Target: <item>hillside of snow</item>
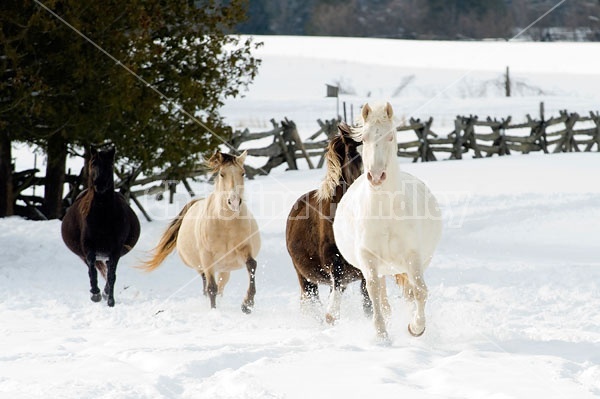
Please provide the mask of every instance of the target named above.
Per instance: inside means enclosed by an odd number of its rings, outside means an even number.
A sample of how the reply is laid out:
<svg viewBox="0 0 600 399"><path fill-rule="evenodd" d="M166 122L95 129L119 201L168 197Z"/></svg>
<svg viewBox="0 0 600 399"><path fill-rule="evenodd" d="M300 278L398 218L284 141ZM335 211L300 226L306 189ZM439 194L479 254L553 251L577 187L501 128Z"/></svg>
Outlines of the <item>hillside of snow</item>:
<svg viewBox="0 0 600 399"><path fill-rule="evenodd" d="M341 320L331 327L317 314L300 310L298 281L285 247L285 219L298 196L320 185L324 170L285 171L281 168L246 183L246 200L260 226L263 246L258 259L256 307L250 316L239 310L248 282L246 271L235 272L215 310L210 310L199 276L173 254L154 273L144 273L134 267L147 257L169 222L190 199L180 186L173 205L150 196L141 197L154 222L142 221L142 234L136 248L121 260L117 274L114 308L90 301L86 266L64 246L60 237L60 221L34 222L12 217L0 221L0 398L391 398L592 398L600 396L600 157L597 152L547 155L538 154L413 164L399 160L402 169L424 180L439 200L445 218L441 244L425 276L429 289L427 331L418 339L407 334L409 310L393 280L387 280L392 310L389 329L391 345L378 344L372 322L363 316L358 284L351 285L342 298ZM364 39L264 37L262 71L245 98L227 102L224 112L229 122L255 131L269 127L269 119L288 117L296 121L304 138L317 130L315 119L335 116L335 99L324 98L325 84L340 79L356 91L340 98L356 106L372 98L390 99L399 118L432 115L446 127L457 113L522 117L536 113L540 100L546 103L547 114L564 108L582 113L600 107L600 44L565 44L416 42ZM502 74L508 59L514 78L543 89L545 94L526 93L507 99L492 91L475 96L461 92ZM33 166L29 148L17 147L17 170ZM213 189L207 183L195 183L193 189L201 196ZM393 95L403 78L414 74L400 94ZM321 286L321 299L325 303L329 289ZM464 80L453 82L473 68Z"/></svg>

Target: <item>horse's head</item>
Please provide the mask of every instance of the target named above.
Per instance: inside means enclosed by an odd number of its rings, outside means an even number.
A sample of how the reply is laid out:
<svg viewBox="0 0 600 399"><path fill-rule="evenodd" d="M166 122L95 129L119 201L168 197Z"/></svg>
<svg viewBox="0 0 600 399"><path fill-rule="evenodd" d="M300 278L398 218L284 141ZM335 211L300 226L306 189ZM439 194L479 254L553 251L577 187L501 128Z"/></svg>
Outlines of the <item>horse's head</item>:
<svg viewBox="0 0 600 399"><path fill-rule="evenodd" d="M396 162L397 146L395 130L393 123L393 110L389 103L377 104L372 107L368 104L364 105L361 112L362 118L362 127L356 130L357 135L361 137L363 146L362 154L364 166L368 181L374 187L379 186L386 180L388 167L394 162Z"/></svg>
<svg viewBox="0 0 600 399"><path fill-rule="evenodd" d="M217 174L216 178L215 189L232 212L236 213L240 211L244 192L244 179L245 173L244 166L244 162L247 155L247 150L238 156L222 153L218 151L209 159L209 166L212 168L213 172Z"/></svg>
<svg viewBox="0 0 600 399"><path fill-rule="evenodd" d="M101 147L91 146L90 152L91 156L89 162L88 170L89 176L89 187L93 189L96 193L102 194L109 191L114 191L114 180L113 169L115 153L115 147L111 145L107 147Z"/></svg>

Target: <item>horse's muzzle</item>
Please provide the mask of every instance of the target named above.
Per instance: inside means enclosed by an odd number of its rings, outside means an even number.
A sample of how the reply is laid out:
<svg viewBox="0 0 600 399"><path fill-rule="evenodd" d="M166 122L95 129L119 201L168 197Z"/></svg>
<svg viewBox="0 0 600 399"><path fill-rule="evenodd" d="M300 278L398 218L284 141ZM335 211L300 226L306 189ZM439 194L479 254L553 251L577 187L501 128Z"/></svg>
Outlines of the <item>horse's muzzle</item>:
<svg viewBox="0 0 600 399"><path fill-rule="evenodd" d="M385 171L379 171L375 172L371 171L367 171L367 178L370 184L374 186L378 186L382 184L386 179L386 175Z"/></svg>
<svg viewBox="0 0 600 399"><path fill-rule="evenodd" d="M231 211L236 212L236 213L240 211L242 202L242 199L240 198L228 198L227 200L227 204Z"/></svg>

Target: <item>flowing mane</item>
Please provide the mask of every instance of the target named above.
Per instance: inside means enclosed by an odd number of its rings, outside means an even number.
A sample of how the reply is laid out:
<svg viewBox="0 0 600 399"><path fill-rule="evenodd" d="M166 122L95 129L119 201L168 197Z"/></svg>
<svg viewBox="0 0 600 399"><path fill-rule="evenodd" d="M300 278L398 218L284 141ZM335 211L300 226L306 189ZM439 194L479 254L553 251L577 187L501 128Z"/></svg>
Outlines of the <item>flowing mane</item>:
<svg viewBox="0 0 600 399"><path fill-rule="evenodd" d="M329 200L333 197L336 188L339 184L342 177L342 162L344 158L345 146L341 135L337 135L330 141L326 155L327 173L321 185L315 193L315 197L320 201Z"/></svg>
<svg viewBox="0 0 600 399"><path fill-rule="evenodd" d="M325 157L327 166L327 172L323 181L313 196L319 201L331 200L335 194L336 188L344 181L349 186L361 172L362 160L356 152L356 146L361 142L353 138L352 129L348 124L341 122L338 126L338 133L329 143ZM356 155L350 155L349 152L350 152ZM349 145L352 141L354 145ZM351 159L346 158L351 157Z"/></svg>

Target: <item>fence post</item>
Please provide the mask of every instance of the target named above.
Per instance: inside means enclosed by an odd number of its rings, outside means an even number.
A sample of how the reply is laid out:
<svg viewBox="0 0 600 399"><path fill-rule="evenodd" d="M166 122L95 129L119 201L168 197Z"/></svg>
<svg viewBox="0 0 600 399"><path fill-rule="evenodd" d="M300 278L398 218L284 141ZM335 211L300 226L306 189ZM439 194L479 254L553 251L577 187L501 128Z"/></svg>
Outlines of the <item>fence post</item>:
<svg viewBox="0 0 600 399"><path fill-rule="evenodd" d="M463 139L461 135L463 128L462 117L457 115L454 122L455 126L454 135L455 133L455 139L453 145L453 151L451 155L450 159L454 159L461 160L462 158L462 153Z"/></svg>
<svg viewBox="0 0 600 399"><path fill-rule="evenodd" d="M538 130L537 134L539 134L540 138L539 143L544 153L548 154L547 143L546 121L545 118L545 107L544 102L540 102L540 122L538 126ZM532 129L532 134L534 130L535 129Z"/></svg>
<svg viewBox="0 0 600 399"><path fill-rule="evenodd" d="M505 93L506 97L511 97L511 86L509 70L509 66L506 66L505 81Z"/></svg>
<svg viewBox="0 0 600 399"><path fill-rule="evenodd" d="M596 126L595 133L595 135L591 142L586 146L585 151L591 151L595 143L598 147L598 151L600 151L600 113L596 112L590 111L590 116Z"/></svg>

